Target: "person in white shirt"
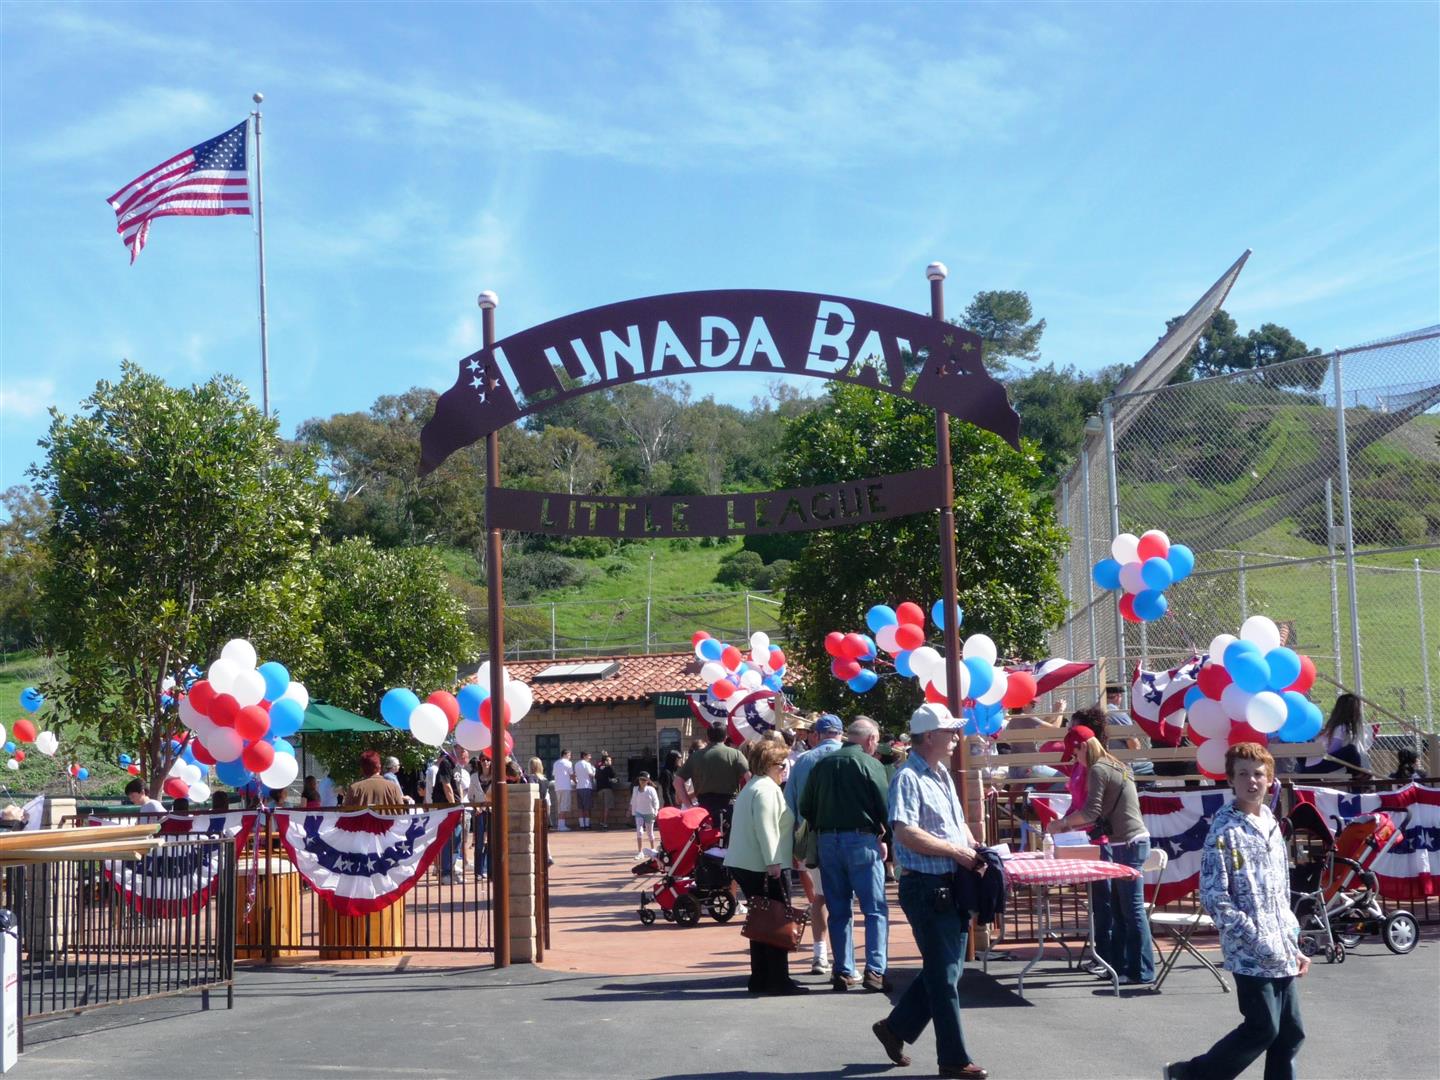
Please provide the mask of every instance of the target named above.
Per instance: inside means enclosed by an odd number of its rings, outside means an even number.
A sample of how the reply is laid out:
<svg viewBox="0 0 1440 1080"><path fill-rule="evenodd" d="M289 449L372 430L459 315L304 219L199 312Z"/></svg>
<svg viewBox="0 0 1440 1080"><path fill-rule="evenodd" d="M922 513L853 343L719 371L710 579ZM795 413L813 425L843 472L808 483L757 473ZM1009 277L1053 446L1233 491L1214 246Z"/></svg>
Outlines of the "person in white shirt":
<svg viewBox="0 0 1440 1080"><path fill-rule="evenodd" d="M472 790L478 793L480 789L479 782L473 780L469 767L470 753L465 748L457 746L454 751L456 763L453 781L456 787L455 793L460 804L464 806L470 805ZM462 874L464 869L465 830L471 816L468 811L462 815L460 824L454 835L458 838L454 851L452 870L454 874Z"/></svg>
<svg viewBox="0 0 1440 1080"><path fill-rule="evenodd" d="M595 793L595 768L590 759L591 755L589 751L582 751L578 762L574 763L574 782L577 803L579 828L587 830L591 828L590 815Z"/></svg>
<svg viewBox="0 0 1440 1080"><path fill-rule="evenodd" d="M642 854L646 845L643 841L648 837L648 846L652 849L656 847L655 822L660 806L659 793L651 782L648 772L640 771L637 775L630 803L630 811L634 819L636 831L637 852Z"/></svg>
<svg viewBox="0 0 1440 1080"><path fill-rule="evenodd" d="M125 791L126 797L133 805L137 806L141 814L158 813L162 814L167 811L161 801L146 794L144 782L137 776L127 784Z"/></svg>
<svg viewBox="0 0 1440 1080"><path fill-rule="evenodd" d="M560 758L553 765L553 777L556 799L556 831L568 831L567 819L571 811L572 795L574 788L574 768L571 758L571 752L567 749L562 751Z"/></svg>

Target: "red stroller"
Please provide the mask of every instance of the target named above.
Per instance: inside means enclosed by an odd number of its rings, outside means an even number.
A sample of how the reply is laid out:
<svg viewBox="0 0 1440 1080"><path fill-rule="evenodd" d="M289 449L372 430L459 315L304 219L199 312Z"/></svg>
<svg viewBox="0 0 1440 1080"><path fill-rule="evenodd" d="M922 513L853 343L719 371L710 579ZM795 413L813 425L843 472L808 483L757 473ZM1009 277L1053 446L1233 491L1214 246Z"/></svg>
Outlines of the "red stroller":
<svg viewBox="0 0 1440 1080"><path fill-rule="evenodd" d="M655 856L635 865L631 871L637 876L660 874L656 887L641 891L638 914L643 924L650 925L656 921L656 912L647 905L655 903L665 919L685 927L697 925L703 909L718 923L727 923L736 912L736 902L731 891L731 878L721 856L706 854L707 850L724 842L721 830L713 826L707 811L699 807L684 810L674 807L660 809L657 821L661 849Z"/></svg>

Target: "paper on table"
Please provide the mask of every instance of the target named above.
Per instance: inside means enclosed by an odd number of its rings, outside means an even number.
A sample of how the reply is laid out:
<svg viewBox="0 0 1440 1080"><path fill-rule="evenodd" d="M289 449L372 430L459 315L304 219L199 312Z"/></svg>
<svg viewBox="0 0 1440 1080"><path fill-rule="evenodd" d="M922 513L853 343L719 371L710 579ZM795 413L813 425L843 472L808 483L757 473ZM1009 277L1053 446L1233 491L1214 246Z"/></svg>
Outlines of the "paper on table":
<svg viewBox="0 0 1440 1080"><path fill-rule="evenodd" d="M1008 843L1004 842L992 845L989 845L989 849L999 855L1002 859L1011 856L1011 851Z"/></svg>
<svg viewBox="0 0 1440 1080"><path fill-rule="evenodd" d="M1092 842L1084 831L1075 830L1061 833L1053 834L1052 838L1056 847L1077 846L1088 845Z"/></svg>

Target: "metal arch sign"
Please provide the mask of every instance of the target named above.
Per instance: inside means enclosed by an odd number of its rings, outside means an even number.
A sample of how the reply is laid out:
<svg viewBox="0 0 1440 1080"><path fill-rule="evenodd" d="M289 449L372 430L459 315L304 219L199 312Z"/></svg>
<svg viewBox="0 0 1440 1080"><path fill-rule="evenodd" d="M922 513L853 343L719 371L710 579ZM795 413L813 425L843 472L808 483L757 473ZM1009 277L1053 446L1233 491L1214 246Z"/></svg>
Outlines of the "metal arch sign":
<svg viewBox="0 0 1440 1080"><path fill-rule="evenodd" d="M577 396L645 379L709 373L745 372L839 380L911 399L991 431L1018 447L1018 422L1002 386L983 369L979 336L933 317L870 302L818 294L764 290L719 290L670 294L627 301L566 316L507 337L462 359L456 384L438 399L435 415L421 433L421 475L439 466L450 454L529 415ZM941 506L943 480L937 468L791 491L741 495L611 498L487 488L487 519L491 527L543 533L621 537L697 536L800 531L895 517Z"/></svg>

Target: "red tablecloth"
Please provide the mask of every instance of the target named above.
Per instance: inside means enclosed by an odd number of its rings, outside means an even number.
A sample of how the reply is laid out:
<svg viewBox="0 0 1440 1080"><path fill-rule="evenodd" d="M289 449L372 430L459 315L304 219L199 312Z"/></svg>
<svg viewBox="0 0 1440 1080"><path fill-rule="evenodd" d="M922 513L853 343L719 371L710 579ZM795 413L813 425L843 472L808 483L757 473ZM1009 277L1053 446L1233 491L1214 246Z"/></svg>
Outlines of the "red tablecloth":
<svg viewBox="0 0 1440 1080"><path fill-rule="evenodd" d="M1138 870L1118 863L1096 860L1074 859L1045 859L1041 857L1028 857L1029 853L1004 860L1003 864L1005 875L1011 887L1066 885L1113 879L1137 878L1141 876Z"/></svg>

